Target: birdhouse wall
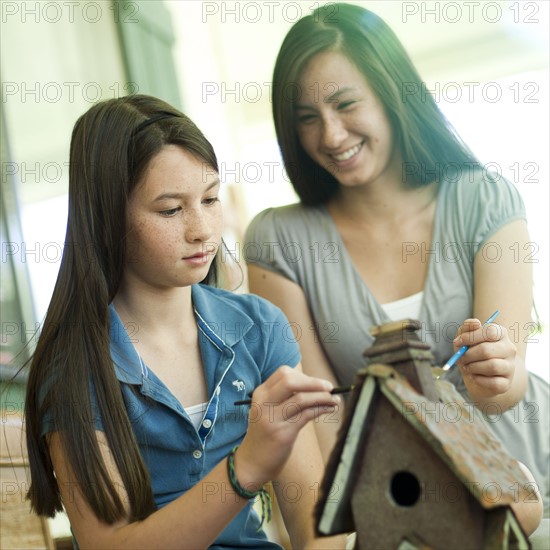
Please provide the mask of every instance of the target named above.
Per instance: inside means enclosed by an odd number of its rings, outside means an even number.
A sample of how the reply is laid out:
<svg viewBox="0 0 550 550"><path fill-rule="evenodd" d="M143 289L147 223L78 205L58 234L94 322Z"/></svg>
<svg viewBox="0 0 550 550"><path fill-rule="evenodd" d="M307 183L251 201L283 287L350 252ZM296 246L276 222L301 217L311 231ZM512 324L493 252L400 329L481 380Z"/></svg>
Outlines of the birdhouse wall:
<svg viewBox="0 0 550 550"><path fill-rule="evenodd" d="M397 548L403 539L420 540L432 548L459 549L482 548L484 538L483 531L485 510L449 468L395 407L383 396L378 402L362 454L356 487L352 497L352 507L359 548L365 550L371 548Z"/></svg>

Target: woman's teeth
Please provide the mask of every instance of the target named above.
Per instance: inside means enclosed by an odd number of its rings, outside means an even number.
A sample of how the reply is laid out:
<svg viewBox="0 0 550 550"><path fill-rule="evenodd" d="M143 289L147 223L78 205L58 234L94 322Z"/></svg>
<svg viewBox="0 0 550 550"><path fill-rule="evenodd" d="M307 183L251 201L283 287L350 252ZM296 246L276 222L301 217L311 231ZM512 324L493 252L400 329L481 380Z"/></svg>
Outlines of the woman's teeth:
<svg viewBox="0 0 550 550"><path fill-rule="evenodd" d="M332 155L333 158L338 161L343 161L347 160L355 155L360 149L362 145L362 143L361 143L351 148L344 152L336 155Z"/></svg>

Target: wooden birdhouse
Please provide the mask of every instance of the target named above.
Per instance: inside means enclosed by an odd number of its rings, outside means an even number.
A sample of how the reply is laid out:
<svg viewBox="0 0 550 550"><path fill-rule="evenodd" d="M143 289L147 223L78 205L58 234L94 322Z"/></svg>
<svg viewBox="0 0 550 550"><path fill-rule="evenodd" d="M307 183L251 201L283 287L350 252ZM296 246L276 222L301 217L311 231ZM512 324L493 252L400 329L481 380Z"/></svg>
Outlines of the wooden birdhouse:
<svg viewBox="0 0 550 550"><path fill-rule="evenodd" d="M434 380L431 367L434 362L428 345L421 343L415 331L420 328L420 322L407 320L373 328L375 343L365 353L368 363L360 372L346 410L345 418L327 468L317 509L317 529L322 536L357 531L356 548L363 550L375 548L394 549L432 548L436 549L529 548L529 543L510 506L514 500L528 498L528 482L519 466L487 428L479 412L460 395L449 382Z"/></svg>

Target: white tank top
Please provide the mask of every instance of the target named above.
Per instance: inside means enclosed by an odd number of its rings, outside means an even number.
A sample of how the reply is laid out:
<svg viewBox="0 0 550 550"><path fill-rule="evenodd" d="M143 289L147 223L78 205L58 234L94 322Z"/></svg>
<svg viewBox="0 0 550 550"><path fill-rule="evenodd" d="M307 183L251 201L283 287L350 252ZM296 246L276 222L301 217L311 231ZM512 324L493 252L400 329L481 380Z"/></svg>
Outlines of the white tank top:
<svg viewBox="0 0 550 550"><path fill-rule="evenodd" d="M385 304L381 304L381 306L384 311L392 321L397 321L409 318L410 319L419 319L423 296L423 291L422 291L407 297Z"/></svg>

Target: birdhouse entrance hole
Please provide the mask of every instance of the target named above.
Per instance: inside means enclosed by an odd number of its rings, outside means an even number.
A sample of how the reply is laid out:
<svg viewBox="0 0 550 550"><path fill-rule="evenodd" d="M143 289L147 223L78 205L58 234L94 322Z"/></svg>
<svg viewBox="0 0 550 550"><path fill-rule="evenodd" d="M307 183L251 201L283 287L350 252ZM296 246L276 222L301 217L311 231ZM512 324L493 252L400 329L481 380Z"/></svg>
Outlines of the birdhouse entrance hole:
<svg viewBox="0 0 550 550"><path fill-rule="evenodd" d="M409 507L414 506L420 497L421 493L421 488L417 477L412 473L405 471L399 471L392 476L390 484L390 493L392 498L397 505L405 507Z"/></svg>

